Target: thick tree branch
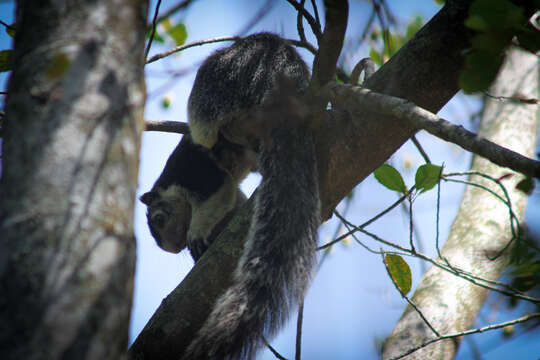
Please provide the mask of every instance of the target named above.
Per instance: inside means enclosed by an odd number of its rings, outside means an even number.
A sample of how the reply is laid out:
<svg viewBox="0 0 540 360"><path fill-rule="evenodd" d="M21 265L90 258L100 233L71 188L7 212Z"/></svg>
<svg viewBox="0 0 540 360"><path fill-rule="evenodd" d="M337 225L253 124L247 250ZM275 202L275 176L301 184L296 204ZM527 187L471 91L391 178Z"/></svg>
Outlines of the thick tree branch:
<svg viewBox="0 0 540 360"><path fill-rule="evenodd" d="M534 160L501 146L444 119L426 110L419 107L407 100L376 93L368 89L354 86L339 84L330 85L331 99L357 114L361 114L369 110L382 114L396 117L409 122L418 129L423 129L442 139L453 143L473 153L481 156L502 167L506 167L531 177L540 178L540 162ZM521 106L536 106L525 104Z"/></svg>

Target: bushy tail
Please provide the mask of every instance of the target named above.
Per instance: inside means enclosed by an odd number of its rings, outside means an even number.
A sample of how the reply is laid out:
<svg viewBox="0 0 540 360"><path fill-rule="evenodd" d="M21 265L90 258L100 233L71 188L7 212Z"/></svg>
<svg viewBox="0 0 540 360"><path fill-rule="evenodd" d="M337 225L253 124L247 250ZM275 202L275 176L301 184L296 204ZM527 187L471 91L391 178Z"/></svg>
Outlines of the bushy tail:
<svg viewBox="0 0 540 360"><path fill-rule="evenodd" d="M210 316L184 355L184 359L252 359L262 343L262 337L271 337L287 319L291 308L303 297L310 280L315 261L317 231L320 221L320 205L314 145L310 131L287 127L274 129L268 149L260 154L259 169L263 177L258 193L254 217L245 248L234 275L233 285L219 298Z"/></svg>

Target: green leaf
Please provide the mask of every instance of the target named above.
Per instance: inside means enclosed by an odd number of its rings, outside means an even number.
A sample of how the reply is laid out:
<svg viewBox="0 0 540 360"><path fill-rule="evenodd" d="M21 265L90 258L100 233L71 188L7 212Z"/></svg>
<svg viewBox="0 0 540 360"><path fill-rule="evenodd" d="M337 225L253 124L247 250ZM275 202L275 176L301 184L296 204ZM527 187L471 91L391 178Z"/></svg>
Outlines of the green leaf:
<svg viewBox="0 0 540 360"><path fill-rule="evenodd" d="M369 52L369 56L377 65L382 66L383 64L382 59L378 51L377 51L373 48L371 48Z"/></svg>
<svg viewBox="0 0 540 360"><path fill-rule="evenodd" d="M401 256L394 254L387 254L384 260L389 273L404 296L411 290L412 282L411 271L408 265Z"/></svg>
<svg viewBox="0 0 540 360"><path fill-rule="evenodd" d="M476 30L486 30L487 28L496 29L520 28L522 24L524 24L526 20L523 14L523 8L518 7L508 0L475 0L471 5L469 11L469 16L465 23L468 26Z"/></svg>
<svg viewBox="0 0 540 360"><path fill-rule="evenodd" d="M501 53L508 43L510 37L507 33L501 32L487 32L485 33L480 33L474 36L471 40L471 44L474 49L479 50L483 50L488 51L494 54Z"/></svg>
<svg viewBox="0 0 540 360"><path fill-rule="evenodd" d="M407 26L407 27L405 35L405 40L407 41L411 39L423 26L424 24L424 20L422 16L417 15Z"/></svg>
<svg viewBox="0 0 540 360"><path fill-rule="evenodd" d="M405 43L406 42L405 38L398 34L388 32L388 41L390 45L390 47L385 46L385 51L386 59L388 59L394 55Z"/></svg>
<svg viewBox="0 0 540 360"><path fill-rule="evenodd" d="M10 27L6 27L5 29L7 34L11 37L14 38L15 36L15 31L16 33L15 26L17 24L13 23Z"/></svg>
<svg viewBox="0 0 540 360"><path fill-rule="evenodd" d="M417 171L415 177L415 185L418 191L422 193L431 189L439 182L441 171L442 173L442 167L437 165L429 164L425 164L420 166Z"/></svg>
<svg viewBox="0 0 540 360"><path fill-rule="evenodd" d="M531 177L527 177L519 182L516 186L516 189L521 191L526 194L529 195L531 194L535 186L534 181Z"/></svg>
<svg viewBox="0 0 540 360"><path fill-rule="evenodd" d="M487 23L483 17L471 15L465 20L464 25L474 30L480 31L484 31L489 29L489 24Z"/></svg>
<svg viewBox="0 0 540 360"><path fill-rule="evenodd" d="M12 50L3 50L1 51L0 52L0 72L6 72L11 70L11 62Z"/></svg>
<svg viewBox="0 0 540 360"><path fill-rule="evenodd" d="M375 41L377 41L381 35L379 30L375 28L376 29L373 29L369 35L370 40Z"/></svg>
<svg viewBox="0 0 540 360"><path fill-rule="evenodd" d="M171 104L171 100L169 96L165 96L162 98L161 105L163 109L167 109L169 108Z"/></svg>
<svg viewBox="0 0 540 360"><path fill-rule="evenodd" d="M157 28L155 32L154 31L153 42L155 42L163 44L165 41L165 39L161 35L158 30ZM148 32L146 37L149 39L152 33L152 30L148 31Z"/></svg>
<svg viewBox="0 0 540 360"><path fill-rule="evenodd" d="M391 190L403 193L407 193L407 188L401 175L395 168L388 164L382 164L378 169L374 171L374 175L377 180L384 186Z"/></svg>
<svg viewBox="0 0 540 360"><path fill-rule="evenodd" d="M495 78L501 65L504 57L500 54L489 51L477 50L467 55L466 60L466 66L459 76L459 86L467 93L472 93L486 90Z"/></svg>
<svg viewBox="0 0 540 360"><path fill-rule="evenodd" d="M60 78L69 68L71 64L71 61L65 53L59 53L53 57L46 70L46 75L49 79L54 80Z"/></svg>
<svg viewBox="0 0 540 360"><path fill-rule="evenodd" d="M171 17L168 17L164 19L158 23L163 27L166 32L167 32L172 28L172 24L170 18Z"/></svg>
<svg viewBox="0 0 540 360"><path fill-rule="evenodd" d="M187 38L187 32L186 27L184 23L179 23L174 26L168 29L167 32L169 36L171 36L175 42L176 46L179 46L184 44Z"/></svg>

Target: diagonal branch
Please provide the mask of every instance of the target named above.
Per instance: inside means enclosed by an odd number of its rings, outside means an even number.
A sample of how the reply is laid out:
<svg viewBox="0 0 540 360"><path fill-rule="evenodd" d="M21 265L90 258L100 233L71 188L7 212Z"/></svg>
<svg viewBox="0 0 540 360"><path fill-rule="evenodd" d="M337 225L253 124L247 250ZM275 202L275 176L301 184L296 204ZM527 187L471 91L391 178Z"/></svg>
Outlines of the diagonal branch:
<svg viewBox="0 0 540 360"><path fill-rule="evenodd" d="M242 37L236 36L225 36L223 37L219 37L203 40L197 41L179 46L161 53L154 55L150 59L146 60L146 64L148 64L170 55L174 53L179 52L192 47L218 42L229 41L236 41Z"/></svg>
<svg viewBox="0 0 540 360"><path fill-rule="evenodd" d="M334 84L329 87L332 101L344 104L353 112L360 113L370 110L381 114L393 116L407 121L417 128L422 129L446 141L454 143L467 150L481 156L502 167L506 167L531 177L540 178L540 162L529 158L490 141L480 136L450 122L426 110L419 107L407 100L374 92L365 88L339 84Z"/></svg>
<svg viewBox="0 0 540 360"><path fill-rule="evenodd" d="M148 42L145 52L144 57L145 55L145 59L147 58L153 41L156 30L157 20L161 3L161 0L158 0L155 10L151 29L151 33Z"/></svg>

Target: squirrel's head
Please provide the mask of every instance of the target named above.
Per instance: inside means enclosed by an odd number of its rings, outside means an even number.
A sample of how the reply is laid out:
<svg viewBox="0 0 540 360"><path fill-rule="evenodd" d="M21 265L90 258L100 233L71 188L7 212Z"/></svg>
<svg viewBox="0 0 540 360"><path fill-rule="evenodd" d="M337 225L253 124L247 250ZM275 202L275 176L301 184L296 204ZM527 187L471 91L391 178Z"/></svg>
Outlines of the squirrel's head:
<svg viewBox="0 0 540 360"><path fill-rule="evenodd" d="M150 231L158 246L164 250L173 253L178 253L187 247L187 235L191 218L191 207L184 194L178 186L171 186L166 189L153 189L140 197L140 201L147 205L147 219Z"/></svg>

